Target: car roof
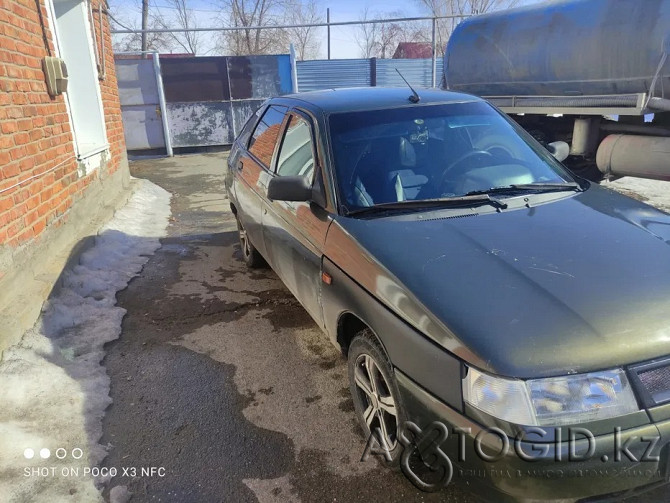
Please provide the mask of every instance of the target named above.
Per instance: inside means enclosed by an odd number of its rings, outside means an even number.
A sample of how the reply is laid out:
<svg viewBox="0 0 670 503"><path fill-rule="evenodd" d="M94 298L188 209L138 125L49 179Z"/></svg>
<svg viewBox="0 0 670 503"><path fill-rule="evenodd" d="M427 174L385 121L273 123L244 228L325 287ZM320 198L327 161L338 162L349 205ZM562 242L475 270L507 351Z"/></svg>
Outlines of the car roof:
<svg viewBox="0 0 670 503"><path fill-rule="evenodd" d="M412 93L408 87L363 87L359 88L343 88L297 93L288 95L273 99L272 102L277 103L288 100L292 101L299 100L308 108L319 109L325 113L346 112L376 109L396 108L403 106L412 106L448 103L484 101L477 97L463 93L435 89L415 88L421 100L416 104L411 103L409 98Z"/></svg>

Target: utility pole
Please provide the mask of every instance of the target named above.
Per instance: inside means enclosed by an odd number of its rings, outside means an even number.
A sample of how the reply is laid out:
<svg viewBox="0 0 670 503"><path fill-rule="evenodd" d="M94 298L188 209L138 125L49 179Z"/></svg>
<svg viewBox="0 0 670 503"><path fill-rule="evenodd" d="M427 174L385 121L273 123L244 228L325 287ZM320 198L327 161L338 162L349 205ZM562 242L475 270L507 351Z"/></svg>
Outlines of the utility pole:
<svg viewBox="0 0 670 503"><path fill-rule="evenodd" d="M330 60L331 58L331 46L330 27L330 10L331 9L327 8L327 59Z"/></svg>
<svg viewBox="0 0 670 503"><path fill-rule="evenodd" d="M147 51L147 34L146 32L148 24L148 0L142 0L142 23L141 46L141 51Z"/></svg>
<svg viewBox="0 0 670 503"><path fill-rule="evenodd" d="M437 19L433 16L432 23L432 37L431 42L432 50L431 73L431 87L435 88L437 83L436 66L437 51L436 38Z"/></svg>

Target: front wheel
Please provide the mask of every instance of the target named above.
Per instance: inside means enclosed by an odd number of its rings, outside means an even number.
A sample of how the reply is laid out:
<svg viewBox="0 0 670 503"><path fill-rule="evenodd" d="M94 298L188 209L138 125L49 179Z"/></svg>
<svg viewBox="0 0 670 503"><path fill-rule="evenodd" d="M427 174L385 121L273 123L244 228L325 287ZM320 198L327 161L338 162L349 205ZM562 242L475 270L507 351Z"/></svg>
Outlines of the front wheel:
<svg viewBox="0 0 670 503"><path fill-rule="evenodd" d="M400 394L394 377L392 368L379 343L371 330L365 329L355 336L350 346L348 354L348 371L350 388L357 417L367 439L373 434L378 441L383 440L390 455L385 461L387 465L395 466L399 462L403 449L398 437L399 431L403 425L406 416L400 400Z"/></svg>
<svg viewBox="0 0 670 503"><path fill-rule="evenodd" d="M242 257L247 266L251 268L257 268L262 267L265 263L263 258L250 241L246 230L243 226L238 216L237 219L237 224Z"/></svg>

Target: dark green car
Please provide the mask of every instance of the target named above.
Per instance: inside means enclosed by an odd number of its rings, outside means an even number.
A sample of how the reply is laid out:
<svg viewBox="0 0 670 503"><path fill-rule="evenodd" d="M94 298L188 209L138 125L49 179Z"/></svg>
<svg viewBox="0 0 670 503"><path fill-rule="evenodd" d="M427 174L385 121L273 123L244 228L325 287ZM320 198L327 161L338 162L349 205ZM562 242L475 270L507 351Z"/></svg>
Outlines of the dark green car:
<svg viewBox="0 0 670 503"><path fill-rule="evenodd" d="M226 187L238 224L244 258L251 267L267 262L346 357L355 410L375 453L391 464L398 464L419 488L435 491L453 479L466 482L473 491L492 501L544 500L585 501L604 496L615 499L664 484L670 472L670 215L572 175L541 145L487 102L466 94L421 90L418 101L405 89L366 88L298 94L270 100L249 120L230 153Z"/></svg>

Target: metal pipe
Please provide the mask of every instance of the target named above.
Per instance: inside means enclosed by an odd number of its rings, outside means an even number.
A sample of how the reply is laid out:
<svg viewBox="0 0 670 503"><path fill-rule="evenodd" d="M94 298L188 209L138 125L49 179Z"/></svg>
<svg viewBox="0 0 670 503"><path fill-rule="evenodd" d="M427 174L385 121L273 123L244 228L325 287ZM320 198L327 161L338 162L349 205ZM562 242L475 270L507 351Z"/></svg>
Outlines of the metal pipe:
<svg viewBox="0 0 670 503"><path fill-rule="evenodd" d="M93 14L92 0L88 0L87 4L88 4L89 23L92 34L93 40L94 55L96 63L96 69L98 72L98 77L100 80L100 73L101 69L100 58L98 49L98 45L94 19ZM102 32L101 37L102 39Z"/></svg>
<svg viewBox="0 0 670 503"><path fill-rule="evenodd" d="M369 71L370 77L370 86L372 87L376 87L377 85L377 59L376 57L372 57L369 61L370 63L370 67Z"/></svg>
<svg viewBox="0 0 670 503"><path fill-rule="evenodd" d="M289 49L290 62L291 70L292 92L296 93L299 92L298 80L297 75L297 65L296 61L295 48L293 43L291 43Z"/></svg>
<svg viewBox="0 0 670 503"><path fill-rule="evenodd" d="M102 55L101 59L102 69L99 79L104 80L106 76L106 63L105 40L103 28L104 28L103 24L102 9L102 1L98 5L98 10L99 24L101 43L101 49Z"/></svg>
<svg viewBox="0 0 670 503"><path fill-rule="evenodd" d="M115 52L115 56L118 55L141 55L152 54L157 51L154 50L144 51L139 50L141 51L125 51Z"/></svg>
<svg viewBox="0 0 670 503"><path fill-rule="evenodd" d="M347 21L324 23L313 23L282 25L257 26L237 27L219 27L197 28L167 28L137 29L133 30L129 29L115 30L110 31L113 34L153 33L175 33L198 32L236 31L245 30L262 30L292 28L320 27L327 26L340 26L399 22L420 21L425 21L433 19L462 19L468 17L464 15L449 15L447 16L429 16L369 20ZM142 51L146 53L151 51Z"/></svg>
<svg viewBox="0 0 670 503"><path fill-rule="evenodd" d="M436 57L437 59L436 51L437 53L436 46L436 26L437 20L434 16L432 19L432 51L431 80L432 84L431 85L432 88L435 88L437 83L436 76Z"/></svg>
<svg viewBox="0 0 670 503"><path fill-rule="evenodd" d="M148 48L147 43L147 38L148 8L148 0L142 0L142 16L141 21L142 25L141 36L141 50L146 52Z"/></svg>
<svg viewBox="0 0 670 503"><path fill-rule="evenodd" d="M173 157L173 151L170 137L168 117L167 116L167 111L160 65L159 56L158 52L153 52L152 55L154 70L155 71L159 102L161 113L161 117L164 133L164 139L166 147L166 152L169 157Z"/></svg>
<svg viewBox="0 0 670 503"><path fill-rule="evenodd" d="M617 176L630 176L653 179L670 181L670 138L647 136L623 135L609 135L600 145L597 152L596 161L598 168L606 177Z"/></svg>
<svg viewBox="0 0 670 503"><path fill-rule="evenodd" d="M654 97L649 99L647 106L652 109L661 111L670 112L670 100L658 97Z"/></svg>
<svg viewBox="0 0 670 503"><path fill-rule="evenodd" d="M619 123L602 123L600 127L602 131L614 133L623 133L636 134L650 136L670 137L670 129L667 129L659 127Z"/></svg>
<svg viewBox="0 0 670 503"><path fill-rule="evenodd" d="M330 8L327 8L327 59L330 60L331 58L331 42L330 21Z"/></svg>
<svg viewBox="0 0 670 503"><path fill-rule="evenodd" d="M578 156L590 156L596 152L598 142L600 117L590 117L586 118L578 118L574 120L573 131L570 154Z"/></svg>

